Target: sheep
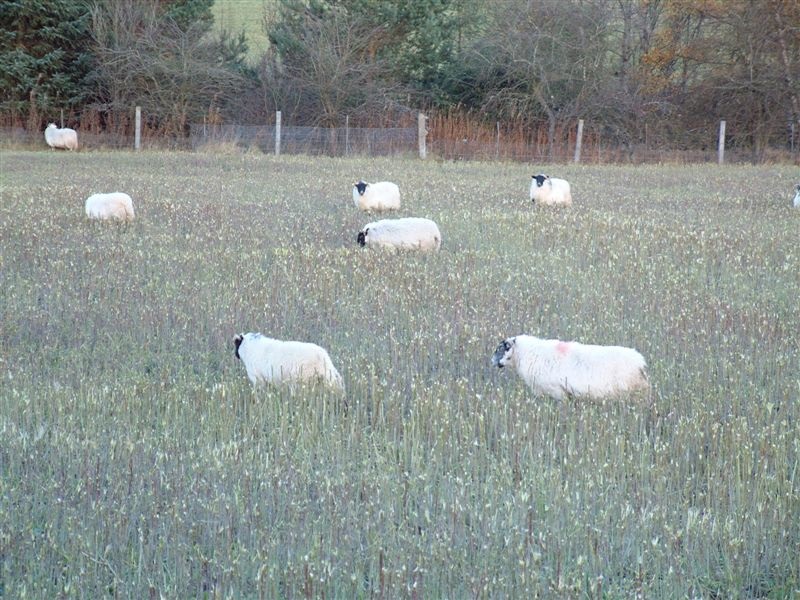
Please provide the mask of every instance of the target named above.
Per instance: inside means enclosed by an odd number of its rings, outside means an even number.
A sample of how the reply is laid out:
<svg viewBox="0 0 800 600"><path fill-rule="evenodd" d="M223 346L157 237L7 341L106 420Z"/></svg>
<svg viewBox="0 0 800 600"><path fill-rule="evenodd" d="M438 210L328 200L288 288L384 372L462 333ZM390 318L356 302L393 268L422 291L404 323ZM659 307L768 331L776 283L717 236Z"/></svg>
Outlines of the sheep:
<svg viewBox="0 0 800 600"><path fill-rule="evenodd" d="M353 185L353 198L355 206L361 210L369 212L374 211L378 211L395 210L400 208L400 194L399 187L394 183L387 181L379 182L371 184L360 180Z"/></svg>
<svg viewBox="0 0 800 600"><path fill-rule="evenodd" d="M385 219L366 224L357 235L356 242L363 247L368 245L389 249L436 250L440 249L442 240L440 230L435 222L425 218L408 217L397 219Z"/></svg>
<svg viewBox="0 0 800 600"><path fill-rule="evenodd" d="M119 192L101 193L92 195L86 200L85 209L87 217L91 219L108 219L131 220L134 218L134 210L131 197L127 194Z"/></svg>
<svg viewBox="0 0 800 600"><path fill-rule="evenodd" d="M634 349L620 346L603 346L561 341L556 339L542 339L527 335L519 335L502 340L492 357L492 364L499 368L511 366L534 392L547 395L557 400L567 397L576 397L599 400L629 392L649 390L650 386L644 357Z"/></svg>
<svg viewBox="0 0 800 600"><path fill-rule="evenodd" d="M800 208L800 185L799 183L796 187L796 194L793 201L793 207L796 208Z"/></svg>
<svg viewBox="0 0 800 600"><path fill-rule="evenodd" d="M72 150L77 150L78 146L77 133L75 130L68 128L58 128L54 123L50 123L44 131L44 135L46 142L52 149L61 148Z"/></svg>
<svg viewBox="0 0 800 600"><path fill-rule="evenodd" d="M530 198L532 202L547 205L563 205L568 206L572 205L572 199L570 185L565 179L553 178L544 174L533 175L530 190Z"/></svg>
<svg viewBox="0 0 800 600"><path fill-rule="evenodd" d="M344 386L342 377L333 364L327 351L316 344L296 341L284 341L267 337L261 333L240 333L234 337L235 357L243 361L248 377L253 384L274 384L321 380L326 384L343 392Z"/></svg>

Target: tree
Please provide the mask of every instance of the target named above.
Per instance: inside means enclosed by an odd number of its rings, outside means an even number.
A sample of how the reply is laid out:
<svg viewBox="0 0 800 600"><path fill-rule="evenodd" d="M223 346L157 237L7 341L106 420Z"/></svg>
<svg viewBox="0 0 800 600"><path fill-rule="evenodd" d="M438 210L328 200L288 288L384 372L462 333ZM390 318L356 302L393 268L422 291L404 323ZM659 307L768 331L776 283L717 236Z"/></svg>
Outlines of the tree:
<svg viewBox="0 0 800 600"><path fill-rule="evenodd" d="M92 74L96 101L94 107L110 121L117 119L123 128L135 105L141 106L150 119L150 124L168 134L184 134L191 121L202 119L204 115L222 109L237 99L246 81L241 57L246 49L242 39L214 39L208 34L209 22L201 16L195 21L190 20L187 12L175 12L177 3L166 4L139 0L111 0L94 6L92 13L92 31L98 65ZM203 7L211 4L204 2L185 2L183 6ZM177 14L181 20L174 20L169 14Z"/></svg>
<svg viewBox="0 0 800 600"><path fill-rule="evenodd" d="M40 129L43 119L54 119L60 109L79 110L88 95L85 79L92 66L92 55L86 41L89 28L89 6L84 0L6 0L0 8L0 113L16 123L25 118L30 129Z"/></svg>

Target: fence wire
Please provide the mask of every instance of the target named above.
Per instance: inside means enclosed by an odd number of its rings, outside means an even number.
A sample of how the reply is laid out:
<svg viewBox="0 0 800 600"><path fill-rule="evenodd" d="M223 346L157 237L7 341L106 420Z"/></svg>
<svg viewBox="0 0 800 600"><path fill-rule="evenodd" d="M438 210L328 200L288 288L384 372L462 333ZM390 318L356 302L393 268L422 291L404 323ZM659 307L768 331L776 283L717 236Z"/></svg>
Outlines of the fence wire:
<svg viewBox="0 0 800 600"><path fill-rule="evenodd" d="M279 149L280 153L338 156L356 155L377 156L394 155L415 152L417 147L417 128L331 128L296 126L282 126L280 130L280 145ZM266 153L276 152L276 126L228 125L213 125L193 124L190 128L190 145L193 150L211 149L219 145L234 145L241 148L257 148Z"/></svg>

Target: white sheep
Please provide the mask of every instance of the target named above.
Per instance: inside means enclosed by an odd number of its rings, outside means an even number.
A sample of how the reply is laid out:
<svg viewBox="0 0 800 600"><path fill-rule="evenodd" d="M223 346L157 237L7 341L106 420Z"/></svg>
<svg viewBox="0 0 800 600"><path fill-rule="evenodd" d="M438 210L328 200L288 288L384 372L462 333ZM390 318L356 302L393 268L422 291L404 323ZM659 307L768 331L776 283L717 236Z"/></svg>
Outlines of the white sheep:
<svg viewBox="0 0 800 600"><path fill-rule="evenodd" d="M796 194L793 201L793 207L796 208L800 208L800 185L799 183L796 187Z"/></svg>
<svg viewBox="0 0 800 600"><path fill-rule="evenodd" d="M646 372L646 361L638 351L628 347L589 345L552 339L542 339L526 335L519 335L503 340L492 357L492 364L499 368L512 367L535 393L544 394L558 400L568 397L581 397L597 400L625 393L649 389L649 381Z"/></svg>
<svg viewBox="0 0 800 600"><path fill-rule="evenodd" d="M364 211L375 211L396 210L400 208L400 194L399 187L394 183L387 181L378 182L372 184L359 180L353 187L353 198L355 206Z"/></svg>
<svg viewBox="0 0 800 600"><path fill-rule="evenodd" d="M72 150L77 150L78 146L77 132L69 128L58 128L54 123L50 123L44 131L44 135L46 142L52 149L61 148Z"/></svg>
<svg viewBox="0 0 800 600"><path fill-rule="evenodd" d="M92 195L86 200L85 209L87 217L91 219L108 219L131 220L134 218L134 210L131 197L127 194L119 192L101 193Z"/></svg>
<svg viewBox="0 0 800 600"><path fill-rule="evenodd" d="M437 250L441 247L442 237L436 222L425 218L407 217L398 219L385 219L366 224L357 235L357 243L363 247L367 245L390 249Z"/></svg>
<svg viewBox="0 0 800 600"><path fill-rule="evenodd" d="M243 361L248 377L253 384L268 383L277 384L319 380L344 392L343 379L334 366L327 351L316 344L296 341L283 341L267 337L259 333L245 333L234 336L235 356Z"/></svg>
<svg viewBox="0 0 800 600"><path fill-rule="evenodd" d="M531 201L545 205L562 205L569 206L572 204L572 200L570 184L565 179L554 178L544 174L533 175L530 190L530 197Z"/></svg>

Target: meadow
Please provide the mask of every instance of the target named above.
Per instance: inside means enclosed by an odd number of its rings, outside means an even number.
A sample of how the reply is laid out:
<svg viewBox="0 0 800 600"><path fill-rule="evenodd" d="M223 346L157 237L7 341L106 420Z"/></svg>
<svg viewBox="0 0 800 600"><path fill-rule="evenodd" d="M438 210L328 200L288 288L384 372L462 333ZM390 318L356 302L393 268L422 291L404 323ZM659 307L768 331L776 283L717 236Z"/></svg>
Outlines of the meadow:
<svg viewBox="0 0 800 600"><path fill-rule="evenodd" d="M800 594L800 244L800 211L789 208L799 173L796 166L578 166L243 154L2 151L0 167L0 598L194 597L335 598L791 598ZM521 333L635 347L648 359L653 402L622 398L604 402L558 401L533 395L515 374L491 368L490 357L502 337ZM321 387L253 389L233 351L232 337L246 330L326 347L345 381L347 402ZM388 253L357 247L356 232L372 218L353 208L350 186L359 178L396 180L403 193L403 214L436 219L445 240L439 253ZM88 194L119 189L133 196L138 218L130 224L89 223L82 208ZM539 209L526 200L531 176L542 171L571 180L575 205L569 209Z"/></svg>

